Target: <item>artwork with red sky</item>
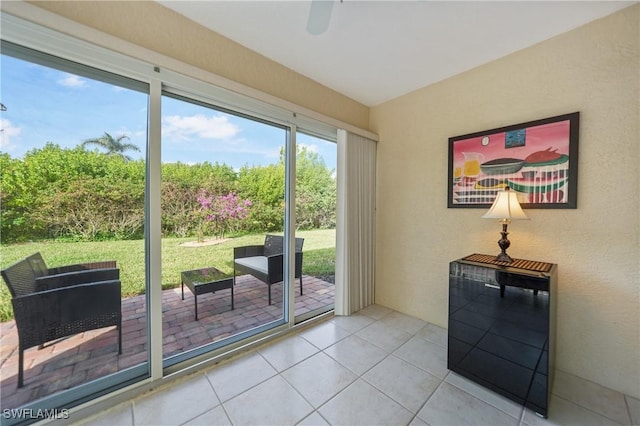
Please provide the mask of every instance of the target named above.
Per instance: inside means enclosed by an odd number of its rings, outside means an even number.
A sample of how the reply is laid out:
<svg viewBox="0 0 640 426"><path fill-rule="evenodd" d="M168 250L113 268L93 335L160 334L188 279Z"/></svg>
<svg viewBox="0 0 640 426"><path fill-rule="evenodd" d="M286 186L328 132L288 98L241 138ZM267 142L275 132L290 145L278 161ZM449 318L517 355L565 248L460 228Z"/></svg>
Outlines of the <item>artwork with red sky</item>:
<svg viewBox="0 0 640 426"><path fill-rule="evenodd" d="M508 187L516 192L519 201L529 207L550 208L575 208L576 202L577 152L579 112L457 137L449 138L449 184L448 207L462 206L477 207L492 204L497 192Z"/></svg>
<svg viewBox="0 0 640 426"><path fill-rule="evenodd" d="M465 158L463 153L476 152L482 154L484 158L481 162L485 162L496 159L505 158L511 158L523 160L535 152L541 151L550 148L560 154L569 154L570 120L552 123L526 128L525 145L521 146L509 148L505 148L505 142L506 132L497 133L489 135L475 137L463 140L456 141L454 147L454 167L463 167Z"/></svg>

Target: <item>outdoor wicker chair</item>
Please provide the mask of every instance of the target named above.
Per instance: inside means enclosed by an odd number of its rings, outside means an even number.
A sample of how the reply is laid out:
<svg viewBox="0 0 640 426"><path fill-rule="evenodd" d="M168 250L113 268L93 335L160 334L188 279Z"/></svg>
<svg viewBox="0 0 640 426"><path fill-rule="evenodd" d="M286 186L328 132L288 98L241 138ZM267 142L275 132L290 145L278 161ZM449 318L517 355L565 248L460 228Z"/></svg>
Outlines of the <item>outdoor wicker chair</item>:
<svg viewBox="0 0 640 426"><path fill-rule="evenodd" d="M47 342L86 331L112 326L116 326L118 331L118 353L122 354L121 299L121 283L119 279L119 271L115 266L115 261L73 265L48 269L40 253L35 253L0 272L12 295L12 303L19 341L18 389L23 386L24 350L34 346L42 346Z"/></svg>
<svg viewBox="0 0 640 426"><path fill-rule="evenodd" d="M268 304L271 305L271 285L283 281L284 240L283 236L271 235L267 234L263 245L242 246L234 248L234 282L237 271L249 274L262 281L268 285ZM303 255L302 250L304 238L295 238L295 278L299 278L300 282L300 294L303 295L302 276L302 271Z"/></svg>

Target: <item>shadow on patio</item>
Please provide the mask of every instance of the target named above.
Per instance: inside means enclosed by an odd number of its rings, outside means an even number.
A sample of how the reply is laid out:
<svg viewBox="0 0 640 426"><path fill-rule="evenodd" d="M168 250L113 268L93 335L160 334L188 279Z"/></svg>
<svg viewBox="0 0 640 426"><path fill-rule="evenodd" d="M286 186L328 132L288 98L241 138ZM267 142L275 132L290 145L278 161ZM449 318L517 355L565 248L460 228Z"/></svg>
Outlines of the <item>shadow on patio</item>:
<svg viewBox="0 0 640 426"><path fill-rule="evenodd" d="M90 331L48 343L41 350L36 347L26 350L24 354L24 387L17 389L18 355L18 338L14 320L0 324L0 347L1 409L16 408L29 402L139 364L147 359L147 332L145 295L122 299L122 355L117 355L117 330L113 327ZM229 289L198 296L199 321L194 319L194 295L185 287L185 300L181 299L181 287L163 291L163 349L165 358L251 329L282 317L282 285L273 285L272 290L273 304L269 306L267 300L267 286L253 277L247 275L237 277L235 289L235 309L231 311ZM304 294L300 297L298 285L296 289L295 316L325 307L334 307L334 284L309 276L303 275Z"/></svg>

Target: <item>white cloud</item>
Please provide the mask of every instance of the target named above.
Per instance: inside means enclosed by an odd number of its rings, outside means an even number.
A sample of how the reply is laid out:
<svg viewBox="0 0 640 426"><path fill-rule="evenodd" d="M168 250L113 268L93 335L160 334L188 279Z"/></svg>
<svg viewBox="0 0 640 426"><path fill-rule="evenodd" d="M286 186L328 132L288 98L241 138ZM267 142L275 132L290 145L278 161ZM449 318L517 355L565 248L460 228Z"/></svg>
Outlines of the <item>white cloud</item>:
<svg viewBox="0 0 640 426"><path fill-rule="evenodd" d="M13 126L9 120L5 119L0 119L0 150L8 151L14 148L14 146L11 142L12 137L19 135L21 132L21 128Z"/></svg>
<svg viewBox="0 0 640 426"><path fill-rule="evenodd" d="M308 144L300 143L296 145L298 145L301 147L306 147L308 153L319 153L319 149L318 145L314 144Z"/></svg>
<svg viewBox="0 0 640 426"><path fill-rule="evenodd" d="M183 140L188 140L194 137L205 139L228 139L233 137L240 132L240 128L232 123L229 122L227 117L221 115L208 117L202 114L197 114L192 116L168 116L163 118L162 129L163 136Z"/></svg>
<svg viewBox="0 0 640 426"><path fill-rule="evenodd" d="M60 85L67 87L76 88L86 87L87 81L79 76L65 73L65 76L57 81Z"/></svg>

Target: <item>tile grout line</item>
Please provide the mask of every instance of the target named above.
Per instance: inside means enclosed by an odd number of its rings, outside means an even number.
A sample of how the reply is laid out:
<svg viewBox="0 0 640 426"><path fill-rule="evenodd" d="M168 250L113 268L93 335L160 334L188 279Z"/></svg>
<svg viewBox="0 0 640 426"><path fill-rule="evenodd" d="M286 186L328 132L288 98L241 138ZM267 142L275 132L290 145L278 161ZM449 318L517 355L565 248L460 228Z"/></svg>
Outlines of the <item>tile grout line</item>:
<svg viewBox="0 0 640 426"><path fill-rule="evenodd" d="M429 401L442 385L445 381L449 373L448 371L442 379L441 378L427 371L425 372L431 375L436 378L440 380L440 382L427 398L420 406L416 411L416 412L411 419L410 425L416 418L422 422L428 424L427 422L420 417L418 415ZM396 356L399 359L417 368L422 371L426 371L414 364L401 358ZM427 322L427 324L415 333L413 337L415 337L431 323ZM439 346L441 346L433 342L431 342ZM393 355L393 351L391 354Z"/></svg>
<svg viewBox="0 0 640 426"><path fill-rule="evenodd" d="M448 382L446 383L450 385L461 391L490 406L514 419L520 421L519 417L523 420L526 407L514 402L515 404L519 405L520 409L520 414L516 417L515 417L499 407L472 394L458 386L454 383ZM446 377L448 377L453 371L449 370L443 381L446 381ZM509 399L501 395L494 392L497 396L504 398ZM492 392L489 388L483 388ZM465 376L459 376L464 377Z"/></svg>
<svg viewBox="0 0 640 426"><path fill-rule="evenodd" d="M412 336L393 350L389 351L364 338L357 335L357 332L378 322L385 322L382 320L393 312L390 312L378 319L372 318L373 322L351 333L351 336L354 336L386 352L386 356L361 374L359 374L332 357L328 354L325 354L358 376L356 380L343 389L324 403L323 405L327 404L332 399L344 391L359 379L371 386L375 389L413 415L409 424L417 417L420 411L445 380L438 377L416 365L393 354L413 338L417 337L422 340L432 343L442 348L442 346L427 339L422 339L416 335L429 326L428 322L422 327L414 333L407 333ZM363 376L390 357L393 357L410 365L440 380L440 382L436 388L427 398L417 411L414 413L408 408L374 384L369 381ZM334 343L334 345L340 342L340 340ZM424 422L420 417L419 419Z"/></svg>
<svg viewBox="0 0 640 426"><path fill-rule="evenodd" d="M222 409L226 417L230 424L232 424L231 418L229 414L226 409L222 400L215 389L213 385L212 380L205 371L204 374L206 380L207 380L219 402L219 405ZM216 408L215 406L212 410Z"/></svg>
<svg viewBox="0 0 640 426"><path fill-rule="evenodd" d="M355 331L351 331L344 328L333 322L331 322L333 325L347 332L348 335L334 342L330 345L323 349L319 348L303 336L299 336L319 350L313 356L322 353L329 358L356 376L356 379L340 390L331 396L319 406L317 408L301 394L297 390L293 385L288 382L284 376L282 377L297 393L301 395L304 400L311 405L314 409L309 415L299 421L298 424L310 416L315 412L325 421L330 424L328 420L321 414L319 410L333 400L339 395L345 391L360 379L371 386L396 403L401 407L409 411L409 410L397 401L367 381L363 376L365 374L393 354L389 351L384 358L361 374L357 373L347 366L343 364L338 360L334 358L329 354L325 352L325 350L343 341L352 336L354 336L370 344L367 340L356 335L357 332L378 321L380 321L372 318L373 322L364 327L362 327ZM304 361L303 360L278 373L281 374L285 371ZM386 352L383 348L379 348ZM310 358L308 356L305 360Z"/></svg>
<svg viewBox="0 0 640 426"><path fill-rule="evenodd" d="M342 366L338 361L334 359L324 352L324 349L319 348L303 336L299 331L296 335L315 348L317 352L297 362L283 370L278 372L278 375L306 402L312 407L312 411L298 422L296 424L300 423L315 413L316 413L325 421L330 424L318 410L345 390L343 389L331 396L317 408L291 383L286 378L282 373L291 369L305 361L321 353L322 353ZM343 339L341 339L329 346L330 347ZM349 333L349 337L352 333L345 329ZM353 382L348 385L345 388L350 386ZM325 324L330 322L328 320ZM339 325L333 324L337 327Z"/></svg>
<svg viewBox="0 0 640 426"><path fill-rule="evenodd" d="M630 425L634 425L633 424L634 419L632 414L630 404L629 406L629 401L626 394L623 394L624 401L627 408L627 413L629 417L630 423ZM629 397L631 397L630 395Z"/></svg>
<svg viewBox="0 0 640 426"><path fill-rule="evenodd" d="M597 415L611 421L615 424L618 425L624 425L627 423L620 423L616 420L613 419L606 415L606 414L595 411L580 404L576 402L570 400L562 396L556 394L552 392L552 394L556 397L576 406L588 411L589 412ZM626 400L625 402L625 408L627 407ZM627 410L627 414L629 414L628 409ZM631 419L628 420L631 422Z"/></svg>
<svg viewBox="0 0 640 426"><path fill-rule="evenodd" d="M446 376L445 377L445 378L441 380L437 387L435 389L428 397L425 401L416 412L415 416L412 420L416 418L420 419L423 422L428 424L430 424L418 416L418 415L424 408L429 401L436 393L445 382Z"/></svg>
<svg viewBox="0 0 640 426"><path fill-rule="evenodd" d="M309 357L305 358L305 360L317 355L321 352L323 354L350 372L357 376L357 378L342 389L332 395L325 401L316 408L315 406L302 395L303 399L309 403L323 420L330 424L327 420L319 411L319 409L326 405L329 402L334 399L340 394L357 381L359 377L357 373L353 372L352 370L345 366L324 351L329 348L351 336L356 334L334 323L328 320L326 323L331 323L338 328L346 331L349 335L343 338L338 340L327 347L323 349L319 348L312 343L301 335L299 336L313 346L318 349L318 352ZM304 361L304 360L297 363L283 371L283 372L299 364ZM287 381L283 375L283 379L295 389L295 387ZM296 388L296 392L301 393L298 392Z"/></svg>
<svg viewBox="0 0 640 426"><path fill-rule="evenodd" d="M631 415L630 408L627 401L627 396L625 393L621 392L584 378L580 377L561 369L557 369L554 371L559 371L564 374L572 376L589 383L592 385L597 386L611 392L617 393L622 395L626 410L629 422L630 425L632 421ZM575 405L613 421L619 424L616 420L612 419L608 416L606 414L595 411L575 401L570 400L554 392L554 389L552 389L551 394L556 396Z"/></svg>

